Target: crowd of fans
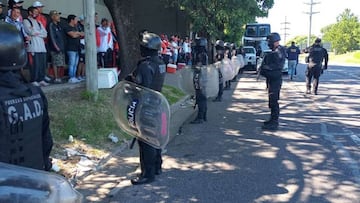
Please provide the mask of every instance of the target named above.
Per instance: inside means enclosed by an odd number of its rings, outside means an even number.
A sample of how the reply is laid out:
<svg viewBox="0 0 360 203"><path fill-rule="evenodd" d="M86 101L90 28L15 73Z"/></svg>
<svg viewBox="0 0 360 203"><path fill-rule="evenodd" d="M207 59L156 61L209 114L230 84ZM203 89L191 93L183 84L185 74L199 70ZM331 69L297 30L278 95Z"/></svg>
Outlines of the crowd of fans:
<svg viewBox="0 0 360 203"><path fill-rule="evenodd" d="M68 68L68 74L69 78L66 82L73 83L77 83L85 80L86 75L85 70L85 58L84 15L77 16L73 14L68 15L66 20L61 20L59 11L55 10L51 10L47 17L43 14L42 10L45 5L39 1L33 2L32 6L27 8L27 15L23 16L21 12L23 10L22 5L24 1L20 0L8 0L7 5L0 1L0 21L4 21L15 26L23 36L25 45L28 55L28 64L30 75L29 82L36 86L47 86L51 83L65 83L64 75L62 71L66 65ZM95 14L97 54L98 62L98 67L116 67L119 47L114 26L108 19L103 18L100 25L97 25L98 17L97 13ZM7 12L4 10L7 6Z"/></svg>
<svg viewBox="0 0 360 203"><path fill-rule="evenodd" d="M190 37L184 37L186 38L182 39L177 35L171 35L170 40L166 34L161 34L160 37L162 41L161 50L161 55L163 59L166 64L170 63L173 64L184 63L187 65L191 65L191 61L192 57L191 58L192 46L192 40L188 38Z"/></svg>

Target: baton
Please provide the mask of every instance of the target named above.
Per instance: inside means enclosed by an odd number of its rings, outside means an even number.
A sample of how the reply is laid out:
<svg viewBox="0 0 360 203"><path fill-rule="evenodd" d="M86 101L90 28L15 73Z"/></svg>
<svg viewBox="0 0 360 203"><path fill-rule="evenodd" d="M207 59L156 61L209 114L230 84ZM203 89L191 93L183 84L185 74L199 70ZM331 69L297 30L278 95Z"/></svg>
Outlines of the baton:
<svg viewBox="0 0 360 203"><path fill-rule="evenodd" d="M137 138L133 138L131 144L130 145L130 149L133 149L136 139Z"/></svg>

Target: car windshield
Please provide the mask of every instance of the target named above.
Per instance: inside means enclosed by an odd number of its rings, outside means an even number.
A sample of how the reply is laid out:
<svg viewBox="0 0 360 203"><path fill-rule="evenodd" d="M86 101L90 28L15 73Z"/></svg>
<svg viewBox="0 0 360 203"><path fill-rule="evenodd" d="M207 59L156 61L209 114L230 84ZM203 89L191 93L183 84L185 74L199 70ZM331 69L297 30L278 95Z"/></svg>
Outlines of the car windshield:
<svg viewBox="0 0 360 203"><path fill-rule="evenodd" d="M249 53L254 54L255 52L256 51L252 48L244 48L245 53Z"/></svg>

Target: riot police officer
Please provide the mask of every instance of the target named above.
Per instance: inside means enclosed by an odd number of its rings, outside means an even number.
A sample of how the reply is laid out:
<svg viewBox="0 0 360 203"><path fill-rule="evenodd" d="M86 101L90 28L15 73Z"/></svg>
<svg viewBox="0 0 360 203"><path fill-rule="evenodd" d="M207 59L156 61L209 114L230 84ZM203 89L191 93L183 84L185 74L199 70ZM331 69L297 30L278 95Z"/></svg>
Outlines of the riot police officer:
<svg viewBox="0 0 360 203"><path fill-rule="evenodd" d="M306 73L306 85L307 91L306 89L306 94L310 94L311 92L311 86L312 78L314 78L313 81L313 92L316 96L318 93L318 89L319 79L322 72L322 63L324 60L324 65L323 69L327 70L328 60L328 54L326 49L321 46L321 39L317 37L314 44L310 47L308 51L309 55L307 57L307 61L308 63Z"/></svg>
<svg viewBox="0 0 360 203"><path fill-rule="evenodd" d="M194 55L194 60L193 65L195 66L194 69L194 74L193 81L195 90L196 104L198 107L198 114L195 120L190 123L192 124L198 124L202 123L207 120L207 99L205 94L204 93L204 88L202 84L201 83L201 66L206 65L208 65L207 46L207 39L205 38L196 38L195 40Z"/></svg>
<svg viewBox="0 0 360 203"><path fill-rule="evenodd" d="M260 68L260 74L266 77L266 80L268 88L268 95L269 99L268 104L271 110L270 119L264 122L263 129L270 130L277 130L278 126L278 121L280 112L279 105L278 101L280 96L280 91L282 83L282 69L284 65L286 55L286 51L284 47L280 46L279 42L281 39L279 33L271 33L267 38L269 48L271 49L271 52L267 54L264 58Z"/></svg>
<svg viewBox="0 0 360 203"><path fill-rule="evenodd" d="M135 82L140 85L151 89L157 91L161 92L163 85L165 77L166 72L164 63L159 56L159 52L161 48L161 40L159 36L153 33L143 31L140 36L140 53L143 58L139 61L136 69L133 74ZM131 180L131 183L135 185L149 183L155 180L155 175L162 173L161 167L162 163L161 153L161 149L154 148L154 147L138 139L140 160L141 174L137 177Z"/></svg>
<svg viewBox="0 0 360 203"><path fill-rule="evenodd" d="M231 44L229 42L225 42L224 45L225 50L224 57L225 58L231 60L232 53L230 52L232 52L231 49ZM225 81L225 85L224 90L229 90L231 87L231 80L227 80L229 81Z"/></svg>
<svg viewBox="0 0 360 203"><path fill-rule="evenodd" d="M0 161L8 163L36 169L45 170L49 171L52 166L49 156L53 145L53 141L49 126L48 106L46 97L40 88L24 82L23 78L20 75L20 69L26 65L27 61L27 55L24 46L23 38L15 26L4 22L0 22L0 112Z"/></svg>
<svg viewBox="0 0 360 203"><path fill-rule="evenodd" d="M225 50L224 45L224 41L220 40L217 40L215 46L216 51L215 60L215 64L219 63L223 60L224 56L224 52ZM218 102L222 101L223 89L224 87L223 82L224 84L223 78L222 71L221 73L221 68L218 68L219 78L219 89L217 97L212 101L217 102Z"/></svg>

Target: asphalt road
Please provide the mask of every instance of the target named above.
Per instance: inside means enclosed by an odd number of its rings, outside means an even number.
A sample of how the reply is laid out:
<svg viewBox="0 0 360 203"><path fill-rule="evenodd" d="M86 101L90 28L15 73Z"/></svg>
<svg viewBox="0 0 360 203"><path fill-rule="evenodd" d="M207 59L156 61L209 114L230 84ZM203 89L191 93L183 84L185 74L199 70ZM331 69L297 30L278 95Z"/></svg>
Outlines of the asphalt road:
<svg viewBox="0 0 360 203"><path fill-rule="evenodd" d="M128 181L124 181L106 202L134 203L139 202L223 202L313 202L356 203L360 201L360 67L329 66L329 70L321 76L318 95L305 95L304 65L299 64L297 77L291 82L284 76L280 105L281 111L279 130L275 132L261 131L262 122L268 118L267 97L264 80L256 81L256 74L246 71L237 83L233 83L231 90L225 91L223 102L218 103L208 102L208 122L200 125L186 124L182 127L182 132L170 142L164 155L163 173L152 184L133 186Z"/></svg>

